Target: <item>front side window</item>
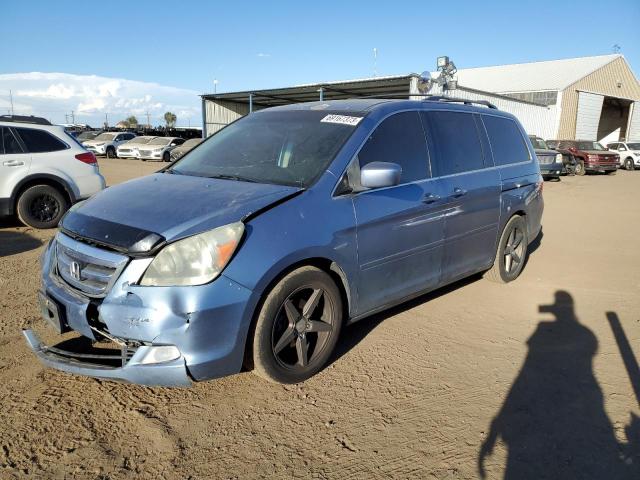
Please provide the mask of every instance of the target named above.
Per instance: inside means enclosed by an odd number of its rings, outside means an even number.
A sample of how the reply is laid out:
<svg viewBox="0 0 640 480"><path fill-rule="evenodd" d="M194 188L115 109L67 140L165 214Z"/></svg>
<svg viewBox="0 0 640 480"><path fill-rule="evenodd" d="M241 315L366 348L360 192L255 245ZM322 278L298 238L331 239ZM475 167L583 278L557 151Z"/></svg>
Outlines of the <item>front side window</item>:
<svg viewBox="0 0 640 480"><path fill-rule="evenodd" d="M429 127L429 149L432 159L433 176L443 176L467 172L484 168L484 162L482 149L475 120L472 114L468 113L449 111L431 111L423 113L426 123Z"/></svg>
<svg viewBox="0 0 640 480"><path fill-rule="evenodd" d="M0 127L0 154L16 154L23 153L22 149L20 145L9 128L7 127Z"/></svg>
<svg viewBox="0 0 640 480"><path fill-rule="evenodd" d="M401 166L402 170L400 184L424 179L428 177L428 159L424 131L421 124L418 112L403 112L391 116L381 123L370 136L358 154L359 163L361 168L370 162L388 162L395 163Z"/></svg>
<svg viewBox="0 0 640 480"><path fill-rule="evenodd" d="M512 119L488 115L481 115L489 138L495 164L496 166L505 165L529 161L531 158L518 125Z"/></svg>
<svg viewBox="0 0 640 480"><path fill-rule="evenodd" d="M27 128L17 128L15 129L26 147L28 153L41 153L59 151L69 148L67 145L46 131Z"/></svg>
<svg viewBox="0 0 640 480"><path fill-rule="evenodd" d="M211 136L192 152L179 160L167 172L189 175L305 187L311 185L327 168L347 139L351 136L360 120L365 114L360 112L302 111L289 110L281 111L265 110L248 115L227 126Z"/></svg>

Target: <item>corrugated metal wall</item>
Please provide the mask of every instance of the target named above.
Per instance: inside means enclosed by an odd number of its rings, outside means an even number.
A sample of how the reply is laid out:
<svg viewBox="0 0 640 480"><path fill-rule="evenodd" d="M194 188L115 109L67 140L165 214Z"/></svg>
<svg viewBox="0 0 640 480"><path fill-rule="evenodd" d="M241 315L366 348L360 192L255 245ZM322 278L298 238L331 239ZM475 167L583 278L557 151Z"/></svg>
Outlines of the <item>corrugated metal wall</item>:
<svg viewBox="0 0 640 480"><path fill-rule="evenodd" d="M597 136L604 98L603 94L601 95L583 92L579 92L576 125L576 131L575 138L579 139L597 141Z"/></svg>
<svg viewBox="0 0 640 480"><path fill-rule="evenodd" d="M557 139L571 139L576 137L576 124L579 92L599 93L603 95L640 101L640 85L625 60L620 57L563 90L561 107L562 111ZM621 87L616 85L621 81Z"/></svg>
<svg viewBox="0 0 640 480"><path fill-rule="evenodd" d="M430 93L473 100L486 100L492 103L499 109L513 114L522 124L525 130L528 134L535 135L545 138L553 138L555 134L556 114L556 106L541 106L509 99L499 95L494 95L487 92L480 93L460 86L458 89L442 91L436 85Z"/></svg>
<svg viewBox="0 0 640 480"><path fill-rule="evenodd" d="M215 101L205 100L205 115L206 131L207 137L212 135L225 126L243 116L249 114L249 104L244 104L217 100ZM259 109L254 104L254 111Z"/></svg>

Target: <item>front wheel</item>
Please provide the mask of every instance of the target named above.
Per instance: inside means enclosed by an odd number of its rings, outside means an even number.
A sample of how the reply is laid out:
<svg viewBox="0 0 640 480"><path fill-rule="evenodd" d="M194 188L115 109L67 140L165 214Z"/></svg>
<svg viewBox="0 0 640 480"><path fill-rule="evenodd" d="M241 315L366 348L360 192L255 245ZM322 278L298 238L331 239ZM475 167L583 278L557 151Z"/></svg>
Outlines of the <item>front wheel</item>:
<svg viewBox="0 0 640 480"><path fill-rule="evenodd" d="M49 185L35 185L24 191L20 196L17 203L17 211L19 219L25 224L31 227L39 229L55 228L68 208L68 204L65 198L60 191Z"/></svg>
<svg viewBox="0 0 640 480"><path fill-rule="evenodd" d="M528 240L525 221L523 217L515 215L509 220L504 228L498 244L494 265L485 275L489 280L499 283L507 283L516 279L523 269L528 247Z"/></svg>
<svg viewBox="0 0 640 480"><path fill-rule="evenodd" d="M316 374L326 363L334 349L341 330L343 313L341 295L335 283L329 275L316 267L306 266L294 270L277 283L267 296L259 312L254 334L252 357L255 373L272 382L289 384L301 382Z"/></svg>
<svg viewBox="0 0 640 480"><path fill-rule="evenodd" d="M169 152L165 152L163 155L163 161L166 162L170 162L170 156Z"/></svg>
<svg viewBox="0 0 640 480"><path fill-rule="evenodd" d="M109 147L108 149L107 147L106 154L107 158L115 158L117 157L115 149L113 147Z"/></svg>
<svg viewBox="0 0 640 480"><path fill-rule="evenodd" d="M628 157L625 161L625 169L628 171L633 171L635 168L633 159L629 158Z"/></svg>
<svg viewBox="0 0 640 480"><path fill-rule="evenodd" d="M579 160L576 162L575 169L575 174L580 176L584 176L586 173L584 162L583 160Z"/></svg>

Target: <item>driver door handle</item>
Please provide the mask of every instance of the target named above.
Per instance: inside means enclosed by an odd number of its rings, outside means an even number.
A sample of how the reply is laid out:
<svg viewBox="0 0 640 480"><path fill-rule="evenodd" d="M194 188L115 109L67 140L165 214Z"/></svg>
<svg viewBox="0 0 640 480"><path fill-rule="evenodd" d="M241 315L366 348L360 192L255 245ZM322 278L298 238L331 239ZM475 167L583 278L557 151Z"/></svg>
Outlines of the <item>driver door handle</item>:
<svg viewBox="0 0 640 480"><path fill-rule="evenodd" d="M9 167L16 166L20 166L24 165L24 161L14 160L3 161L3 166L7 166Z"/></svg>
<svg viewBox="0 0 640 480"><path fill-rule="evenodd" d="M439 195L431 193L427 193L429 194L425 194L422 200L422 202L428 204L433 203L437 201L441 198Z"/></svg>
<svg viewBox="0 0 640 480"><path fill-rule="evenodd" d="M463 189L459 187L455 187L453 193L452 197L458 198L463 196L467 194L467 190Z"/></svg>

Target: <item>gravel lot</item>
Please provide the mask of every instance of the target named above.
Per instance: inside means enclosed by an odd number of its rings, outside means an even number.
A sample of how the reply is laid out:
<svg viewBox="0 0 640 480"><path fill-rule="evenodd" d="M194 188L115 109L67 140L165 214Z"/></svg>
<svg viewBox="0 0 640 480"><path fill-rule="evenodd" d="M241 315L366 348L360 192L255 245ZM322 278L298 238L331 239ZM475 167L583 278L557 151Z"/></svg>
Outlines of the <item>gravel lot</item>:
<svg viewBox="0 0 640 480"><path fill-rule="evenodd" d="M284 477L356 479L409 478L478 479L480 458L489 478L640 478L639 394L640 316L640 172L619 171L615 176L572 177L545 184L544 234L519 280L509 285L496 285L476 276L345 329L331 365L308 382L295 386L272 385L249 373L195 385L192 389L147 388L76 377L41 367L25 345L19 329L41 323L36 305L39 251L54 232L33 230L6 219L0 226L0 478L171 479ZM120 160L99 161L109 185L155 171L164 165Z"/></svg>

